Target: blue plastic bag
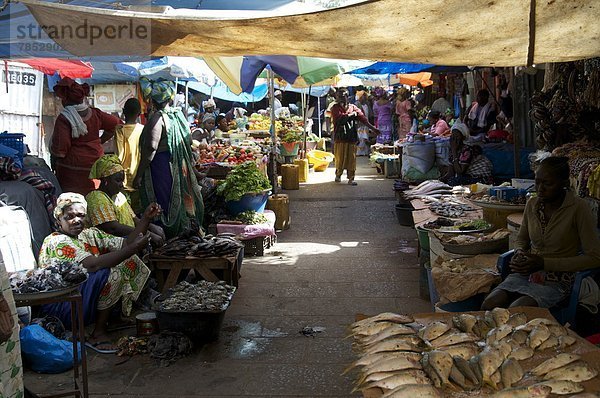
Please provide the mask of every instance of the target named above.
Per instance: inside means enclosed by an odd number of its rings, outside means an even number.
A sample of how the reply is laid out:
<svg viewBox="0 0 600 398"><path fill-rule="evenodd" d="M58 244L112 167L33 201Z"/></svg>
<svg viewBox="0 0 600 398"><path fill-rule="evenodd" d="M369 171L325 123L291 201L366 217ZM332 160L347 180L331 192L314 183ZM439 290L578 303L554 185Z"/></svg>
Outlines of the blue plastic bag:
<svg viewBox="0 0 600 398"><path fill-rule="evenodd" d="M36 372L43 373L61 373L73 368L73 346L72 342L58 339L39 325L33 324L23 328L20 332L21 348L23 357L31 369ZM78 342L78 351L79 361L81 361L81 346Z"/></svg>

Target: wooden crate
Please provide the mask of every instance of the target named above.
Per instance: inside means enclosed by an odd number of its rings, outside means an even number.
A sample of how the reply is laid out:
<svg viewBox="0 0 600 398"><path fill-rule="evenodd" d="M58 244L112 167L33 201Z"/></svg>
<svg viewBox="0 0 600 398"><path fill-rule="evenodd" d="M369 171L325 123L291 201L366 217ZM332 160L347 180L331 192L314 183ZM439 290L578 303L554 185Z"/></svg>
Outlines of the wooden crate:
<svg viewBox="0 0 600 398"><path fill-rule="evenodd" d="M276 242L276 235L259 237L251 239L242 241L244 244L244 256L263 256L265 250L273 246Z"/></svg>

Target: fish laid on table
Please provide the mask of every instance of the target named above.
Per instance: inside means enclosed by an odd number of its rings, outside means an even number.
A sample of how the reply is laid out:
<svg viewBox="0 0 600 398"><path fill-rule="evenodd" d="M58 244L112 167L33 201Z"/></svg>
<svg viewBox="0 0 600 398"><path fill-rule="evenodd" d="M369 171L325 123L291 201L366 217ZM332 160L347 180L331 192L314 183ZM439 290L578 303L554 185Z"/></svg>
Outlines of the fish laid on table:
<svg viewBox="0 0 600 398"><path fill-rule="evenodd" d="M423 368L433 382L436 387L441 387L449 383L449 378L453 365L453 359L448 353L438 350L433 350L423 354L421 361Z"/></svg>
<svg viewBox="0 0 600 398"><path fill-rule="evenodd" d="M492 381L491 376L499 369L502 364L504 360L502 355L499 351L494 349L490 347L486 347L483 351L476 356L479 366L481 370L482 378L482 382L489 384L494 388L496 387L494 382Z"/></svg>
<svg viewBox="0 0 600 398"><path fill-rule="evenodd" d="M502 355L504 359L507 359L508 357L512 352L512 347L509 343L504 340L500 340L491 345L491 347L499 351Z"/></svg>
<svg viewBox="0 0 600 398"><path fill-rule="evenodd" d="M531 358L534 354L534 350L531 348L526 346L522 346L514 350L509 354L508 358L512 359L521 360L525 360Z"/></svg>
<svg viewBox="0 0 600 398"><path fill-rule="evenodd" d="M382 330L378 333L364 338L359 339L359 344L366 346L370 346L378 342L395 336L408 335L415 335L415 330L408 326L401 324L395 324Z"/></svg>
<svg viewBox="0 0 600 398"><path fill-rule="evenodd" d="M477 321L477 317L473 315L469 314L459 314L452 317L453 326L463 332L472 333L474 327Z"/></svg>
<svg viewBox="0 0 600 398"><path fill-rule="evenodd" d="M551 371L547 373L544 377L545 380L564 380L576 382L586 381L595 377L599 374L596 369L592 368L587 364L583 362L579 361L562 367Z"/></svg>
<svg viewBox="0 0 600 398"><path fill-rule="evenodd" d="M371 388L380 388L384 390L393 390L401 386L411 384L421 384L430 385L431 381L425 372L421 370L416 370L412 371L407 371L395 372L390 376L380 380L369 383L359 388L361 390L365 390Z"/></svg>
<svg viewBox="0 0 600 398"><path fill-rule="evenodd" d="M435 339L441 336L445 333L450 330L451 327L446 322L437 321L429 324L420 329L417 334L424 340L430 341Z"/></svg>
<svg viewBox="0 0 600 398"><path fill-rule="evenodd" d="M428 343L433 347L437 348L463 343L473 342L477 341L477 337L475 335L467 333L447 333Z"/></svg>
<svg viewBox="0 0 600 398"><path fill-rule="evenodd" d="M361 372L365 375L373 373L386 372L399 371L407 369L422 369L421 361L414 361L410 359L399 357L395 357L393 358L385 358L381 360L363 368Z"/></svg>
<svg viewBox="0 0 600 398"><path fill-rule="evenodd" d="M524 371L517 360L507 359L502 364L500 369L501 375L501 379L503 388L509 388L522 379L524 375Z"/></svg>
<svg viewBox="0 0 600 398"><path fill-rule="evenodd" d="M548 326L553 325L559 325L556 321L545 318L535 318L522 325L515 328L515 330L523 330L528 333L532 331L535 326L542 325Z"/></svg>
<svg viewBox="0 0 600 398"><path fill-rule="evenodd" d="M386 321L376 321L378 322L369 323L357 326L351 330L347 337L367 337L376 335L389 328L393 326L400 325L394 322Z"/></svg>
<svg viewBox="0 0 600 398"><path fill-rule="evenodd" d="M382 398L444 398L442 392L433 386L426 384L411 384L407 385L404 385L397 388L389 391L383 394Z"/></svg>
<svg viewBox="0 0 600 398"><path fill-rule="evenodd" d="M551 335L549 338L537 347L537 350L544 350L554 348L560 345L558 337Z"/></svg>
<svg viewBox="0 0 600 398"><path fill-rule="evenodd" d="M463 358L458 356L453 357L454 366L460 371L464 378L475 386L479 386L481 382L473 370L468 361Z"/></svg>
<svg viewBox="0 0 600 398"><path fill-rule="evenodd" d="M470 342L468 343L458 344L454 345L446 346L438 348L438 350L444 351L448 353L451 357L458 356L466 360L468 360L479 352L479 347L474 343Z"/></svg>
<svg viewBox="0 0 600 398"><path fill-rule="evenodd" d="M545 385L551 387L553 394L561 395L574 394L584 391L584 387L579 383L571 381L561 380L547 380L549 381L544 381L536 384Z"/></svg>
<svg viewBox="0 0 600 398"><path fill-rule="evenodd" d="M547 397L551 392L551 387L543 385L536 384L531 386L519 387L511 388L502 390L490 396L493 398L540 398Z"/></svg>
<svg viewBox="0 0 600 398"><path fill-rule="evenodd" d="M576 343L577 339L572 336L568 335L563 335L565 336L559 336L559 346L562 350L563 349L572 345Z"/></svg>
<svg viewBox="0 0 600 398"><path fill-rule="evenodd" d="M515 328L519 326L524 325L527 321L527 317L525 313L519 312L521 313L517 313L511 314L507 322L505 323Z"/></svg>
<svg viewBox="0 0 600 398"><path fill-rule="evenodd" d="M570 353L561 353L555 357L547 360L543 362L533 369L531 373L536 376L542 376L556 369L560 368L576 361L581 358L579 355Z"/></svg>
<svg viewBox="0 0 600 398"><path fill-rule="evenodd" d="M496 325L496 327L499 327L507 323L510 318L511 314L507 309L497 307L491 310L491 314L494 321Z"/></svg>
<svg viewBox="0 0 600 398"><path fill-rule="evenodd" d="M366 350L365 354L372 354L380 352L395 351L406 351L421 352L425 346L421 339L416 336L401 336L379 342L370 347Z"/></svg>
<svg viewBox="0 0 600 398"><path fill-rule="evenodd" d="M482 339L486 338L488 332L495 327L495 323L494 323L490 313L487 319L484 317L478 316L475 324L472 329L472 333L473 333L477 336Z"/></svg>
<svg viewBox="0 0 600 398"><path fill-rule="evenodd" d="M529 333L524 330L515 330L511 335L511 339L517 343L517 344L522 345L526 344L528 337L529 337Z"/></svg>
<svg viewBox="0 0 600 398"><path fill-rule="evenodd" d="M527 343L531 348L535 349L547 340L551 335L550 331L547 326L543 324L535 325L528 336Z"/></svg>
<svg viewBox="0 0 600 398"><path fill-rule="evenodd" d="M373 354L363 356L346 368L342 374L346 374L351 370L356 367L361 367L368 366L374 363L384 359L400 358L404 358L409 359L415 361L419 361L423 355L419 352L405 351L396 351L394 352L381 352Z"/></svg>
<svg viewBox="0 0 600 398"><path fill-rule="evenodd" d="M354 322L349 326L353 329L356 327L375 322L389 321L389 322L405 324L414 322L414 318L410 315L393 313L389 312L384 312L386 313L381 313L372 317L366 318L359 321Z"/></svg>
<svg viewBox="0 0 600 398"><path fill-rule="evenodd" d="M501 340L505 337L512 333L513 327L507 324L503 324L490 330L486 336L486 340L487 344L492 344L497 341Z"/></svg>
<svg viewBox="0 0 600 398"><path fill-rule="evenodd" d="M567 335L568 333L567 329L564 326L556 324L557 325L547 325L552 335L558 338L558 337Z"/></svg>

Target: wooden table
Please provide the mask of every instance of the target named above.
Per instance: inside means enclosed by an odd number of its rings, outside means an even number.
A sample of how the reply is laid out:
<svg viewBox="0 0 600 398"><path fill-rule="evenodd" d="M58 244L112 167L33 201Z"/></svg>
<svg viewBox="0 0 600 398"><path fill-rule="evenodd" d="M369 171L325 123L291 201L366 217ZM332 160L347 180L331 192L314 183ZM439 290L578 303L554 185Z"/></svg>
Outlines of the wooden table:
<svg viewBox="0 0 600 398"><path fill-rule="evenodd" d="M179 258L156 255L151 256L149 260L157 272L157 279L160 291L164 293L170 288L174 287L177 283L181 271L186 270L194 270L207 281L216 282L220 280L213 272L213 270L223 270L223 280L229 284L238 287L239 270L243 256L240 248L234 255L223 257L210 257L206 258L188 257ZM169 272L165 280L165 273Z"/></svg>
<svg viewBox="0 0 600 398"><path fill-rule="evenodd" d="M70 302L71 312L71 322L73 346L73 379L74 385L73 389L64 392L53 394L44 393L44 398L54 398L72 396L86 398L88 397L88 385L87 362L85 346L85 332L82 295L76 290L61 296L37 299L29 299L25 300L15 297L15 303L17 307L35 306L54 303L65 302ZM78 359L78 341L80 342L81 350L81 363ZM81 386L78 385L79 373L79 366L81 366Z"/></svg>

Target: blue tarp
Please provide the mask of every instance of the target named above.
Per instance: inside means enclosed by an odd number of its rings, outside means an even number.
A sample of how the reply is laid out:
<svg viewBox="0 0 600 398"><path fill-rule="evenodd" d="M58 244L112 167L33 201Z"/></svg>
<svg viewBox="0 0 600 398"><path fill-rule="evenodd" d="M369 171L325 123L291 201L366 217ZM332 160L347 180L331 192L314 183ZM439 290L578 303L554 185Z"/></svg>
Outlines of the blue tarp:
<svg viewBox="0 0 600 398"><path fill-rule="evenodd" d="M442 73L461 73L471 71L467 66L439 66L431 64L417 64L407 63L385 62L378 62L376 63L364 68L354 70L346 73L357 75L376 75L399 74L403 74L423 72Z"/></svg>
<svg viewBox="0 0 600 398"><path fill-rule="evenodd" d="M268 88L267 84L255 86L251 94L243 92L239 96L230 91L228 87L223 82L219 81L216 85L212 87L200 82L189 81L188 84L188 88L192 89L225 101L246 103L251 102L258 102L265 98L268 92Z"/></svg>

